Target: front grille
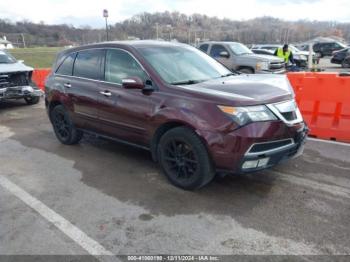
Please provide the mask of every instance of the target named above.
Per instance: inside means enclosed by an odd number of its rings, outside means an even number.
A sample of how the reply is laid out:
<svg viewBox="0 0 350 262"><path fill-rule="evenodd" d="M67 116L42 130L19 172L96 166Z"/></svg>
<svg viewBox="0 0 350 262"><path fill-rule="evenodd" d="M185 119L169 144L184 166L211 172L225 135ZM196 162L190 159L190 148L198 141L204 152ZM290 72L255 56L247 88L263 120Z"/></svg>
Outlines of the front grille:
<svg viewBox="0 0 350 262"><path fill-rule="evenodd" d="M248 154L253 154L260 153L264 152L278 149L293 144L293 140L291 139L287 139L283 140L275 141L270 142L254 144L250 149L248 152Z"/></svg>
<svg viewBox="0 0 350 262"><path fill-rule="evenodd" d="M0 74L0 88L12 87L19 86L24 86L29 85L29 80L27 75L25 72L21 72L19 73L14 73Z"/></svg>
<svg viewBox="0 0 350 262"><path fill-rule="evenodd" d="M297 119L297 116L295 111L290 111L292 112L287 112L281 113L286 120L291 121Z"/></svg>
<svg viewBox="0 0 350 262"><path fill-rule="evenodd" d="M288 100L290 101L286 101L273 104L268 104L267 106L279 119L283 121L288 125L293 125L297 123L299 123L303 121L303 119L299 110L294 100Z"/></svg>
<svg viewBox="0 0 350 262"><path fill-rule="evenodd" d="M8 86L9 84L8 80L9 76L4 74L2 75L0 75L0 88L3 88Z"/></svg>
<svg viewBox="0 0 350 262"><path fill-rule="evenodd" d="M278 62L271 62L270 65L270 69L273 70L279 70L284 68L284 63Z"/></svg>

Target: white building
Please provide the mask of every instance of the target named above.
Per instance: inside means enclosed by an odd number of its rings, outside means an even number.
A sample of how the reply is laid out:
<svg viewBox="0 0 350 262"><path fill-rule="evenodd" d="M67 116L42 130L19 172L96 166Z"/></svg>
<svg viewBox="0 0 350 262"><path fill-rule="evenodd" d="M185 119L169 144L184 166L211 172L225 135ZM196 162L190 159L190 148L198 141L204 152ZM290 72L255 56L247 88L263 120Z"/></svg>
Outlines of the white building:
<svg viewBox="0 0 350 262"><path fill-rule="evenodd" d="M0 38L0 49L12 49L14 48L13 44L9 41L7 39L5 35L3 38Z"/></svg>

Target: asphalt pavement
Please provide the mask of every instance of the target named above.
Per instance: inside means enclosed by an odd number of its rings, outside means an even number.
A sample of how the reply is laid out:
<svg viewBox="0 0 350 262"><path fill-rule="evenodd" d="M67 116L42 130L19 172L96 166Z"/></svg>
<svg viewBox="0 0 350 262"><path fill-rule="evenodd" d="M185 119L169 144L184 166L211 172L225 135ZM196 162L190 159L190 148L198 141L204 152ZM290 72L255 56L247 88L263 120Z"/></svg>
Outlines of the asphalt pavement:
<svg viewBox="0 0 350 262"><path fill-rule="evenodd" d="M0 255L7 255L141 255L151 254L236 255L350 255L350 145L312 140L308 140L303 156L269 170L249 175L218 177L203 189L193 192L183 191L169 184L157 165L152 162L149 152L86 135L80 145L68 146L60 144L55 137L45 111L43 103L28 107L23 101L1 103L0 111Z"/></svg>

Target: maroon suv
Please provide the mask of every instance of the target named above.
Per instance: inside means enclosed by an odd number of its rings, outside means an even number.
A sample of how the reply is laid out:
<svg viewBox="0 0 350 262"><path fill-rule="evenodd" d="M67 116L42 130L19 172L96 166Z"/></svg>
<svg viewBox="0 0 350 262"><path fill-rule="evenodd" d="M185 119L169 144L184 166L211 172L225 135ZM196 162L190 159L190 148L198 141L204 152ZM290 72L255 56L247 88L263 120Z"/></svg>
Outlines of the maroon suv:
<svg viewBox="0 0 350 262"><path fill-rule="evenodd" d="M267 168L301 153L307 131L301 115L294 100L294 94L288 81L285 76L269 75L236 75L204 53L188 45L153 41L136 41L134 42L111 42L84 46L66 50L59 54L52 71L46 82L46 107L58 140L64 144L74 144L79 142L85 132L91 133L149 150L154 160L158 162L169 180L175 185L185 189L196 189L210 182L216 173L246 173Z"/></svg>

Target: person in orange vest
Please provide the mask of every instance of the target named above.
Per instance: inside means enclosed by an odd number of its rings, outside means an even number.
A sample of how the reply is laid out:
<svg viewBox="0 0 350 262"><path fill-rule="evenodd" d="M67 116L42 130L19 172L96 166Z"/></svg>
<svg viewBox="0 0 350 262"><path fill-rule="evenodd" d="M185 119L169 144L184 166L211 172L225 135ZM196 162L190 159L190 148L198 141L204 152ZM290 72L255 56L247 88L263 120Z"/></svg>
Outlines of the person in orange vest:
<svg viewBox="0 0 350 262"><path fill-rule="evenodd" d="M295 65L295 62L293 58L293 54L289 49L288 44L284 44L282 48L277 48L274 54L276 56L283 59L287 66L290 62L293 65Z"/></svg>

